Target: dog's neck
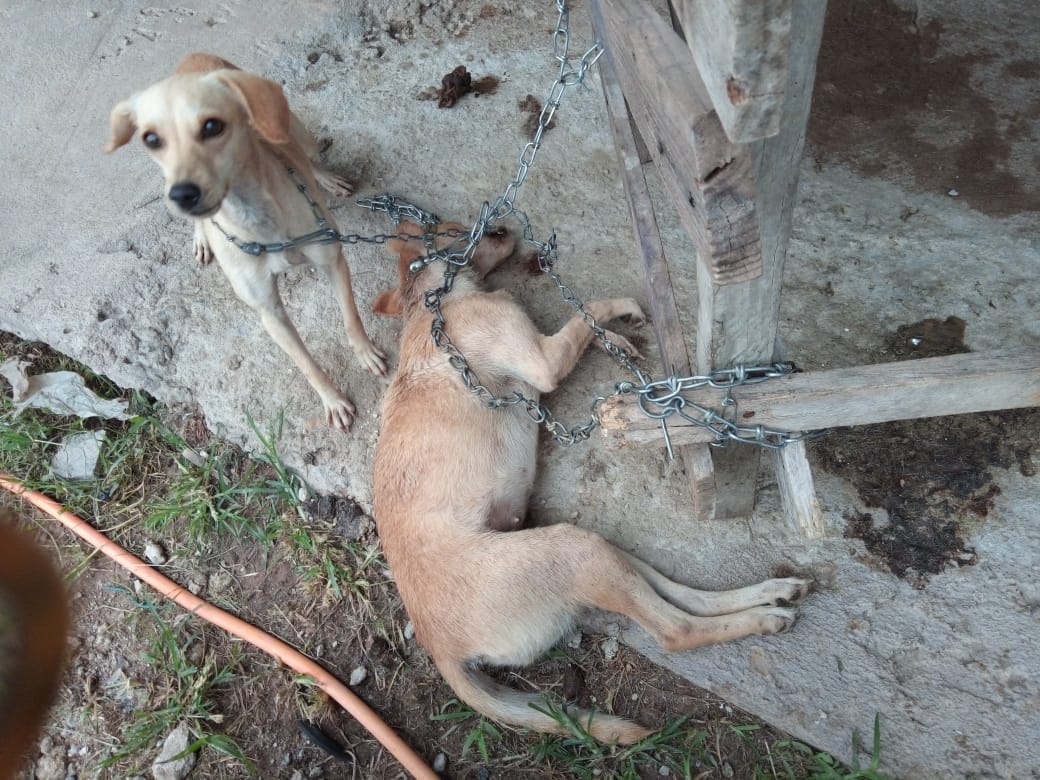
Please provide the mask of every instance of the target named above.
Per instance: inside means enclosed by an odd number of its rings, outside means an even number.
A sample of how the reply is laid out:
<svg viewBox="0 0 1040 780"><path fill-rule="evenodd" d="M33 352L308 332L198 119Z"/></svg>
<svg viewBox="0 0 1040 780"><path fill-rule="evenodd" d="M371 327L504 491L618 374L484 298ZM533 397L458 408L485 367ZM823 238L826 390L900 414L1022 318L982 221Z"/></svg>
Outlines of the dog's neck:
<svg viewBox="0 0 1040 780"><path fill-rule="evenodd" d="M315 230L316 223L311 211L289 173L291 162L269 146L257 142L248 164L240 166L214 219L227 230L244 238L264 242L284 240ZM311 192L311 198L316 197L318 193ZM300 199L298 204L292 199Z"/></svg>
<svg viewBox="0 0 1040 780"><path fill-rule="evenodd" d="M425 291L439 288L444 282L443 267L440 263L436 263L419 274L407 280L403 289L404 311L407 320L417 316L425 317L429 312L425 305ZM455 277L451 291L443 296L442 309L465 296L486 291L482 281L471 269L463 269Z"/></svg>

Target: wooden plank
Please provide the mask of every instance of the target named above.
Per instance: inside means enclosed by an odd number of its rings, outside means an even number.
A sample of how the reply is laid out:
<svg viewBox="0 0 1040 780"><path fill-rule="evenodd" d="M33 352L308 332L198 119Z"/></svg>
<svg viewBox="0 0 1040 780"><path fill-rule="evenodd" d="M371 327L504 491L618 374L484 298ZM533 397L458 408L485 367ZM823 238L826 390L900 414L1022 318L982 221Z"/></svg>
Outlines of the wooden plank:
<svg viewBox="0 0 1040 780"><path fill-rule="evenodd" d="M593 4L593 16L600 39L609 53L634 119L685 228L703 260L704 270L716 284L729 284L755 278L761 273L761 245L756 214L751 150L728 141L697 71L690 51L665 20L645 0L604 0Z"/></svg>
<svg viewBox="0 0 1040 780"><path fill-rule="evenodd" d="M682 29L709 96L729 139L735 143L747 143L775 135L780 130L783 102L788 79L789 53L791 42L792 0L672 0L669 4Z"/></svg>
<svg viewBox="0 0 1040 780"><path fill-rule="evenodd" d="M778 450L773 450L771 454L785 513L794 529L798 531L806 538L811 539L822 538L825 534L825 528L821 506L815 492L813 476L808 463L804 441L795 441Z"/></svg>
<svg viewBox="0 0 1040 780"><path fill-rule="evenodd" d="M670 375L687 376L691 370L683 331L662 243L650 196L642 169L638 142L631 124L627 107L609 55L605 54L599 61L599 72L622 175L623 184L636 243L642 261L641 268L647 292L649 313L656 337L662 365ZM694 509L694 520L706 521L714 518L716 489L712 460L705 445L688 445L675 448L675 455L683 464L690 485Z"/></svg>
<svg viewBox="0 0 1040 780"><path fill-rule="evenodd" d="M739 425L760 425L773 429L795 431L881 423L887 421L1040 406L1040 353L1002 352L973 353L791 375L733 389L732 396L736 404L732 418ZM601 427L609 443L619 446L660 442L659 422L644 415L631 395L608 400L600 408ZM673 416L668 425L673 444L708 442L712 437L705 429ZM694 403L717 408L723 392L702 388L682 394Z"/></svg>
<svg viewBox="0 0 1040 780"><path fill-rule="evenodd" d="M775 136L751 144L757 216L760 232L763 274L751 281L737 285L719 285L713 280L702 259L698 257L698 323L695 367L699 373L740 364L762 364L777 357L776 350L783 268L785 262L814 79L816 58L822 33L825 4L824 0L793 0L788 70L784 93L781 129ZM716 508L718 517L750 516L754 505L756 469L749 464L737 465L734 459L745 458L758 464L758 448L741 448L740 454L727 455L725 467L746 475L744 485L721 496ZM716 479L723 467L716 458ZM733 485L735 478L725 477Z"/></svg>

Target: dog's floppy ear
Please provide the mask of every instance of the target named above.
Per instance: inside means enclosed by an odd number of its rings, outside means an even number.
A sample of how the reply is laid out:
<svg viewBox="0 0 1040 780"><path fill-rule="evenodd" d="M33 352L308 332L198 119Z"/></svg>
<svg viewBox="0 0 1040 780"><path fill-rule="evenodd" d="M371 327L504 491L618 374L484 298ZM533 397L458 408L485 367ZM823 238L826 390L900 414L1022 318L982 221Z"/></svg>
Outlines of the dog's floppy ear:
<svg viewBox="0 0 1040 780"><path fill-rule="evenodd" d="M109 153L129 142L137 130L136 117L131 98L121 102L114 107L110 115L110 138L105 148L105 152Z"/></svg>
<svg viewBox="0 0 1040 780"><path fill-rule="evenodd" d="M175 74L196 73L204 73L212 71L225 69L232 70L238 70L237 66L216 55L202 52L193 52L184 56L178 64L175 70Z"/></svg>
<svg viewBox="0 0 1040 780"><path fill-rule="evenodd" d="M244 71L223 69L217 72L216 77L235 94L244 108L253 127L264 140L274 144L284 144L289 142L291 138L290 132L291 112L286 98L280 85L270 80Z"/></svg>
<svg viewBox="0 0 1040 780"><path fill-rule="evenodd" d="M372 311L377 314L388 316L398 316L402 313L403 309L400 288L394 288L389 290L384 291L377 296L372 306Z"/></svg>

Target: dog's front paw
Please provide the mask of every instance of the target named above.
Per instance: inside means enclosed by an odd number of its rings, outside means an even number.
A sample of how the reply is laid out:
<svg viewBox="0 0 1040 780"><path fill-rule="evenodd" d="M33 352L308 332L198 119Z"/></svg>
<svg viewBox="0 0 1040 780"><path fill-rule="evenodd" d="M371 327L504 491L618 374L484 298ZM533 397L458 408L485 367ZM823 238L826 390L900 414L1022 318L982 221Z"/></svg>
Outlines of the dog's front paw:
<svg viewBox="0 0 1040 780"><path fill-rule="evenodd" d="M622 350L629 357L642 359L644 357L634 345L625 337L611 331L604 331L606 338L615 346ZM601 343L600 345L605 349L607 348Z"/></svg>
<svg viewBox="0 0 1040 780"><path fill-rule="evenodd" d="M194 230L192 249L193 256L198 263L203 266L209 265L215 257L210 244L200 224L196 223Z"/></svg>
<svg viewBox="0 0 1040 780"><path fill-rule="evenodd" d="M321 187L335 196L344 197L354 194L356 190L356 186L354 182L347 178L325 170L315 170L315 177Z"/></svg>
<svg viewBox="0 0 1040 780"><path fill-rule="evenodd" d="M378 376L382 376L386 374L388 369L387 362L387 355L381 350L366 339L363 343L353 343L352 346L357 357L365 369Z"/></svg>
<svg viewBox="0 0 1040 780"><path fill-rule="evenodd" d="M613 316L634 327L641 327L646 321L646 317L639 304L633 299L616 299L617 313Z"/></svg>
<svg viewBox="0 0 1040 780"><path fill-rule="evenodd" d="M323 399L325 410L326 422L329 427L344 431L349 430L356 414L356 410L353 404L342 395Z"/></svg>

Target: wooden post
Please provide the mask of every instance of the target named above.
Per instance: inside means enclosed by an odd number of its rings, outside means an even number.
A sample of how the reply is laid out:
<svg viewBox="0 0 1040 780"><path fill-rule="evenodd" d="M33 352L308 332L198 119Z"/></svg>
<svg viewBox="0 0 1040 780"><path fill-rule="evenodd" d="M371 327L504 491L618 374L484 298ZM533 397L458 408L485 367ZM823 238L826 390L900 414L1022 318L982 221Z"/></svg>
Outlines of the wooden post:
<svg viewBox="0 0 1040 780"><path fill-rule="evenodd" d="M698 69L729 139L736 143L746 143L775 135L781 128L781 115L787 82L791 41L793 0L669 0L673 23L684 30Z"/></svg>
<svg viewBox="0 0 1040 780"><path fill-rule="evenodd" d="M698 283L699 297L696 366L699 373L740 364L762 364L775 359L783 269L787 251L818 52L824 20L825 0L793 0L787 77L781 109L780 130L775 136L751 144L756 209L761 239L763 275L751 281L730 285L720 285L711 277L709 258L698 257ZM733 446L713 451L718 495L716 510L719 517L749 516L753 510L760 452L753 447ZM801 493L811 489L811 480L782 486L782 490ZM808 465L794 464L777 476L784 481L786 473L808 473ZM793 518L800 526L809 521L804 518ZM812 501L799 501L797 505L806 506Z"/></svg>
<svg viewBox="0 0 1040 780"><path fill-rule="evenodd" d="M688 376L690 371L690 363L674 293L653 207L642 170L638 144L621 88L616 77L610 56L607 52L599 61L599 71L622 174L622 178L647 293L649 312L664 370L673 376ZM690 484L695 520L708 520L714 516L716 489L711 457L706 444L675 447L675 455L683 464ZM602 29L602 19L594 6L596 30Z"/></svg>

